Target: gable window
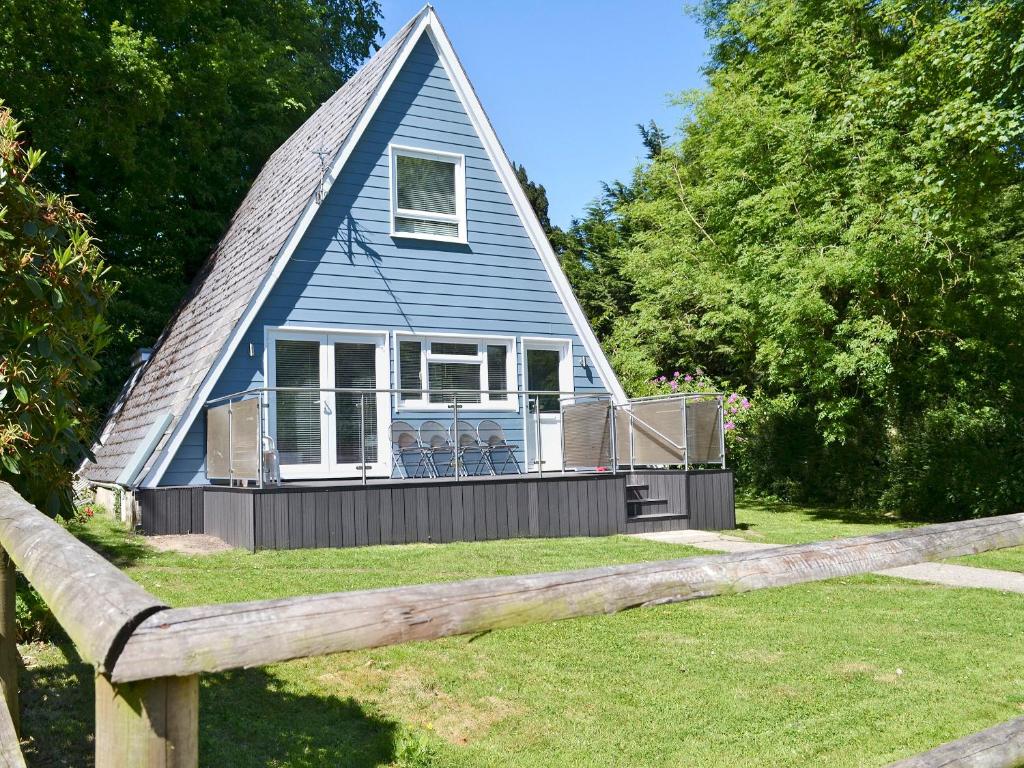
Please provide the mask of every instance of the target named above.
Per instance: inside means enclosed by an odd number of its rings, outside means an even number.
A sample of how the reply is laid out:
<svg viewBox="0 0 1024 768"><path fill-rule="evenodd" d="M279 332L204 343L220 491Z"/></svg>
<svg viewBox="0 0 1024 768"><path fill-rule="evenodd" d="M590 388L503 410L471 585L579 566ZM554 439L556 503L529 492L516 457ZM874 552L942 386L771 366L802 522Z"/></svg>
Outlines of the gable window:
<svg viewBox="0 0 1024 768"><path fill-rule="evenodd" d="M466 242L464 159L462 155L392 146L390 147L391 161L392 236L459 242Z"/></svg>
<svg viewBox="0 0 1024 768"><path fill-rule="evenodd" d="M398 379L401 390L400 406L432 410L446 407L457 396L459 403L470 409L512 410L516 409L516 400L505 392L515 377L514 338L445 338L415 337L402 334L397 338L398 358Z"/></svg>

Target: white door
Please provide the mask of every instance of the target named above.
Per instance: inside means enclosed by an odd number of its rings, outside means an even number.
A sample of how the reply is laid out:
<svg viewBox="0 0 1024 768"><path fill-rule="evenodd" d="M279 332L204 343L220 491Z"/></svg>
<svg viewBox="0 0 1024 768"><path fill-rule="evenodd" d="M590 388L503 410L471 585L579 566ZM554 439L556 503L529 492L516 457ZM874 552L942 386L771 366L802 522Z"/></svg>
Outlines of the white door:
<svg viewBox="0 0 1024 768"><path fill-rule="evenodd" d="M530 392L549 392L553 393L528 396L527 421L526 427L528 471L563 471L560 395L556 393L573 391L571 360L571 344L567 341L555 340L523 339L524 367L524 388Z"/></svg>
<svg viewBox="0 0 1024 768"><path fill-rule="evenodd" d="M364 459L367 475L386 476L390 473L390 455L387 449L387 436L390 425L390 399L386 393L335 392L334 389L363 390L388 388L388 359L385 334L319 334L296 332L274 332L269 339L268 380L277 388L302 387L300 391L276 391L270 397L270 431L279 454L282 479L361 477Z"/></svg>

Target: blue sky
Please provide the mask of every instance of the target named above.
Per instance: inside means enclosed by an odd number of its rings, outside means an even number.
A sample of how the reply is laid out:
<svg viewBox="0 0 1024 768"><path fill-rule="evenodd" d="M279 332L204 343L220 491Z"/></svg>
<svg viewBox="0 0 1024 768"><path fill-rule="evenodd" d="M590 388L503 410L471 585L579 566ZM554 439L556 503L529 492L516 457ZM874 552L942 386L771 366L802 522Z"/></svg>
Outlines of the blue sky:
<svg viewBox="0 0 1024 768"><path fill-rule="evenodd" d="M629 2L605 0L434 0L435 7L511 159L525 165L530 177L546 185L552 222L566 227L600 191L600 181L627 179L644 154L635 125L653 118L664 129L674 133L682 117L681 108L668 104L671 97L684 90L704 86L700 70L708 48L701 27L684 12L682 0L648 0ZM421 8L424 0L382 0L385 33L390 36Z"/></svg>

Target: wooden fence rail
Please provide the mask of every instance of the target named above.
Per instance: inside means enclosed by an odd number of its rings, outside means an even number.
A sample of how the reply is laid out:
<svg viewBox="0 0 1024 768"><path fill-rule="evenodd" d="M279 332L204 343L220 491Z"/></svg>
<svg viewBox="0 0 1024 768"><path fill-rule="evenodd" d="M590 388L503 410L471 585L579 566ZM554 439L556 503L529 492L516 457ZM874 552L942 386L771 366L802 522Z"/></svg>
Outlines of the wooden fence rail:
<svg viewBox="0 0 1024 768"><path fill-rule="evenodd" d="M261 665L284 660L598 614L844 576L1024 544L1024 514L929 526L875 535L744 553L562 572L177 609L168 608L71 535L23 501L9 486L0 482L0 544L37 589L86 660L96 668L96 768L195 768L198 764L198 673ZM0 677L16 723L16 684L2 664L7 649L0 647ZM0 627L0 645L13 645L13 632ZM6 586L13 598L13 579L0 577L0 587ZM6 602L0 599L0 625ZM5 726L0 712L0 739Z"/></svg>
<svg viewBox="0 0 1024 768"><path fill-rule="evenodd" d="M994 727L946 744L916 756L892 764L887 768L1015 768L1024 764L1024 717L1020 717Z"/></svg>

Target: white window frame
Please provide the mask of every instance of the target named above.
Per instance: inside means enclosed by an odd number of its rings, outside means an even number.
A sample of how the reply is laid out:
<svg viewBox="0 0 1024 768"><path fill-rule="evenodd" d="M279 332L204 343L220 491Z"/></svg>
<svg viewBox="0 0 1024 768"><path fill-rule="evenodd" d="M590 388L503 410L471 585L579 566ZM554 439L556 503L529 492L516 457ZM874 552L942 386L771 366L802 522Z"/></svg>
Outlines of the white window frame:
<svg viewBox="0 0 1024 768"><path fill-rule="evenodd" d="M518 379L516 338L512 336L438 333L425 334L395 331L392 347L394 351L393 369L395 381L393 385L395 389L401 389L400 344L403 340L420 342L420 370L421 386L425 389L430 389L428 362L478 363L480 367L480 378L481 402L460 403L460 411L515 412L519 410L519 398L514 394L508 394L504 400L492 399L488 391L488 375L487 346L505 346L507 350L506 361L506 389L514 392ZM396 410L415 411L450 411L449 403L431 403L427 394L417 399L403 399L399 394L396 398ZM429 347L431 342L476 344L478 353L471 356L439 354L431 353Z"/></svg>
<svg viewBox="0 0 1024 768"><path fill-rule="evenodd" d="M389 144L390 237L397 238L438 241L462 244L467 244L466 213L465 156L461 154L394 144ZM452 215L400 208L398 204L398 185L397 162L399 156L410 157L449 163L455 166L454 178L455 182L456 213ZM397 217L420 219L433 222L454 223L458 228L458 237L453 237L426 233L396 232L395 223Z"/></svg>

